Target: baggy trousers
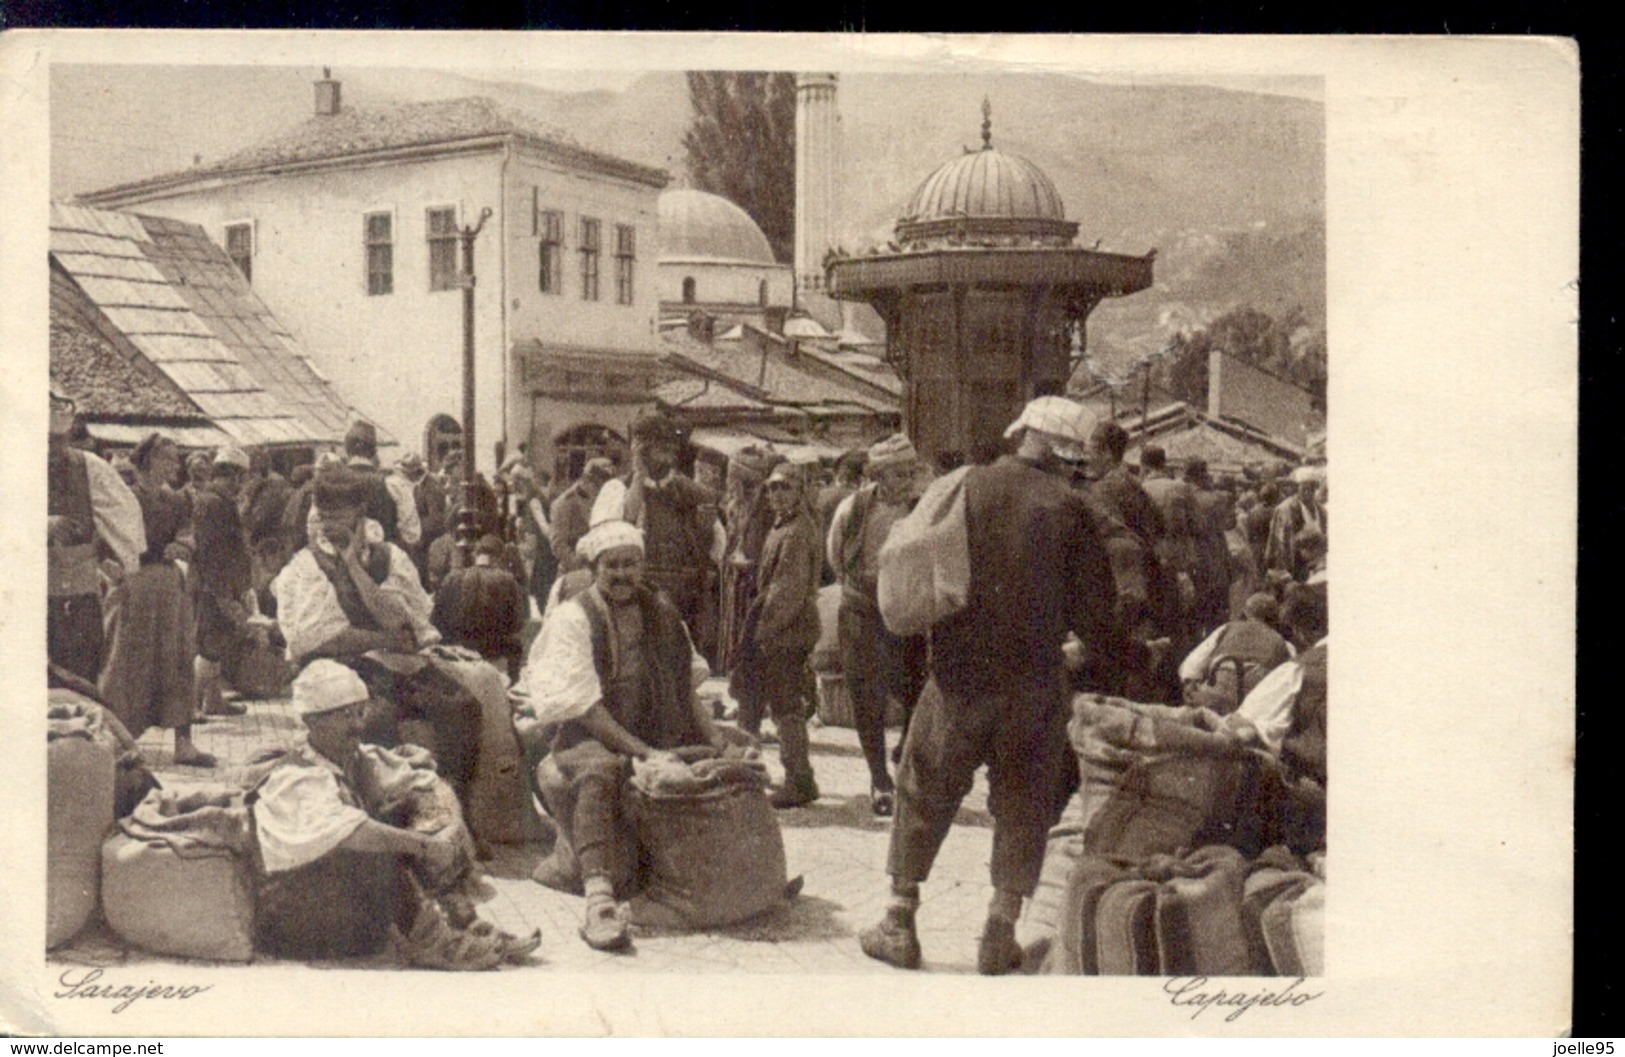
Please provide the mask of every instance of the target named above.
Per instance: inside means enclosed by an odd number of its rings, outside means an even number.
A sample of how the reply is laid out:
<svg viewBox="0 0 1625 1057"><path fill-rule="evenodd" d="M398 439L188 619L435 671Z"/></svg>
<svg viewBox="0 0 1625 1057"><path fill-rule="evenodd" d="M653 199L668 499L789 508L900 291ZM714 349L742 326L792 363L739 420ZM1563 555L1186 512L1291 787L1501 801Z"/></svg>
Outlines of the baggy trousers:
<svg viewBox="0 0 1625 1057"><path fill-rule="evenodd" d="M843 674L853 702L854 724L871 776L871 786L884 791L892 788L886 756L885 723L888 697L896 696L905 711L904 735L926 677L926 642L923 636L903 638L892 634L886 629L876 605L844 595L838 613L838 638Z"/></svg>
<svg viewBox="0 0 1625 1057"><path fill-rule="evenodd" d="M945 688L933 673L923 689L904 742L896 812L888 856L888 872L899 882L919 883L925 881L978 767L987 764L990 789L988 807L994 821L991 876L995 888L1030 896L1037 887L1048 831L1055 821L1057 801L1071 774L1064 684L1058 669L1053 678L1034 684L1032 675L994 690L968 694Z"/></svg>

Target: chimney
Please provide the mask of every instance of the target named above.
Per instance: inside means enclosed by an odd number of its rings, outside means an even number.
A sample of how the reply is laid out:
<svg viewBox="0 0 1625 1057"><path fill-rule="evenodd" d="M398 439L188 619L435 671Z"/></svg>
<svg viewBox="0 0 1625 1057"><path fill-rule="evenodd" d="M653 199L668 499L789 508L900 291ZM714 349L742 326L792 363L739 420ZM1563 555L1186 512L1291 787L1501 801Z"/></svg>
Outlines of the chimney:
<svg viewBox="0 0 1625 1057"><path fill-rule="evenodd" d="M1217 419L1222 416L1223 400L1223 387L1222 382L1224 353L1218 348L1213 346L1209 351L1207 405L1206 412L1210 418Z"/></svg>
<svg viewBox="0 0 1625 1057"><path fill-rule="evenodd" d="M319 116L337 116L341 109L341 83L331 77L330 67L323 67L323 79L315 82L315 113Z"/></svg>

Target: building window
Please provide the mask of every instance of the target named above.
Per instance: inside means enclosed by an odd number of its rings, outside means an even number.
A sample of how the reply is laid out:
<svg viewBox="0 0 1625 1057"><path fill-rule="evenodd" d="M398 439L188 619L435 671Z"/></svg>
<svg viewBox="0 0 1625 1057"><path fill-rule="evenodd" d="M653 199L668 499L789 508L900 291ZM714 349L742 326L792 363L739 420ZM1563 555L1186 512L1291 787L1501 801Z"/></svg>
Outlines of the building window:
<svg viewBox="0 0 1625 1057"><path fill-rule="evenodd" d="M365 241L368 293L372 296L391 294L393 289L393 246L392 215L389 211L365 214Z"/></svg>
<svg viewBox="0 0 1625 1057"><path fill-rule="evenodd" d="M758 293L759 305L764 308L769 305L769 286L768 281L764 279L759 282L759 289Z"/></svg>
<svg viewBox="0 0 1625 1057"><path fill-rule="evenodd" d="M694 278L690 277L684 277L682 284L682 302L685 304L694 304L696 300L696 283Z"/></svg>
<svg viewBox="0 0 1625 1057"><path fill-rule="evenodd" d="M226 253L247 281L252 282L252 263L254 252L253 225L249 222L227 224L224 228Z"/></svg>
<svg viewBox="0 0 1625 1057"><path fill-rule="evenodd" d="M582 300L595 301L599 300L600 223L597 219L582 217L580 221L580 239L582 294Z"/></svg>
<svg viewBox="0 0 1625 1057"><path fill-rule="evenodd" d="M634 300L634 288L633 283L635 252L635 237L634 228L629 225L616 225L616 295L618 304L631 305Z"/></svg>
<svg viewBox="0 0 1625 1057"><path fill-rule="evenodd" d="M431 291L451 290L460 287L457 258L458 236L455 207L430 208L426 212L426 227L429 252L429 287Z"/></svg>
<svg viewBox="0 0 1625 1057"><path fill-rule="evenodd" d="M534 228L541 240L539 246L539 288L543 293L562 294L562 272L561 263L563 216L560 211L546 210L533 215Z"/></svg>

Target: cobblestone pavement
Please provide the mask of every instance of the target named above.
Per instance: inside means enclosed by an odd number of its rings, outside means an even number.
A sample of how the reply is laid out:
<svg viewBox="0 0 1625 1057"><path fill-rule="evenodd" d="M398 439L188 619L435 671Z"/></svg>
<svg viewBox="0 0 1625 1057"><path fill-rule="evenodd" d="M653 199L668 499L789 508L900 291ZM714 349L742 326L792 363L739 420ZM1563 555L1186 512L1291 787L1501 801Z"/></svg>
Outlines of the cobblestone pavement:
<svg viewBox="0 0 1625 1057"><path fill-rule="evenodd" d="M514 934L541 929L543 943L531 965L503 971L533 971L550 968L574 972L897 973L859 951L856 932L881 916L889 882L884 870L890 820L874 818L869 806L867 771L852 729L815 726L811 732L813 763L823 796L811 806L778 812L791 876L805 876L803 893L787 905L743 925L700 933L662 934L639 929L632 954L605 954L588 949L578 936L583 900L537 885L529 876L541 854L536 847L500 846L487 864L480 914ZM991 848L991 821L986 811L986 777L979 774L924 890L918 920L927 972L973 973L976 947L989 895L988 860ZM199 747L217 757L220 765L212 772L173 766L169 733L154 728L141 739L141 747L167 785L189 780L236 780L249 760L263 750L291 744L303 727L287 699L248 701L246 716L217 718L193 729ZM71 944L52 953L53 961L104 964L147 962L154 956L122 948L106 927L94 927ZM777 752L767 749L770 769L779 776ZM714 679L701 693L721 694L721 683ZM394 966L380 959L361 965Z"/></svg>

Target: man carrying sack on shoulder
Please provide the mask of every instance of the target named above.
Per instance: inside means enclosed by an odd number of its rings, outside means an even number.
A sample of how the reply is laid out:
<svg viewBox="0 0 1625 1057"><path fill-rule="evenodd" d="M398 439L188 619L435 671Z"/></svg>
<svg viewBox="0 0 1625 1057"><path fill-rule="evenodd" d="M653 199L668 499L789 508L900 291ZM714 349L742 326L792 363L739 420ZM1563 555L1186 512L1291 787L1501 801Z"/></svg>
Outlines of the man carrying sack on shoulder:
<svg viewBox="0 0 1625 1057"><path fill-rule="evenodd" d="M1076 774L1066 733L1069 709L1062 646L1069 631L1079 637L1093 669L1104 673L1121 667L1130 649L1115 621L1116 592L1109 560L1084 499L1069 487L1074 462L1083 460L1095 419L1086 408L1062 397L1046 396L1031 401L1005 435L1019 440L1017 454L969 468L963 479L964 537L970 579L962 607L936 622L930 632L930 672L905 740L888 862L892 898L883 920L859 933L864 953L900 968L919 968L922 956L914 922L923 884L979 767L989 767L988 807L994 821L991 872L994 891L978 954L978 972L1003 975L1020 967L1023 955L1013 933L1023 899L1035 892L1047 839ZM889 591L883 567L880 600L887 608Z"/></svg>

